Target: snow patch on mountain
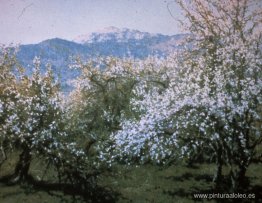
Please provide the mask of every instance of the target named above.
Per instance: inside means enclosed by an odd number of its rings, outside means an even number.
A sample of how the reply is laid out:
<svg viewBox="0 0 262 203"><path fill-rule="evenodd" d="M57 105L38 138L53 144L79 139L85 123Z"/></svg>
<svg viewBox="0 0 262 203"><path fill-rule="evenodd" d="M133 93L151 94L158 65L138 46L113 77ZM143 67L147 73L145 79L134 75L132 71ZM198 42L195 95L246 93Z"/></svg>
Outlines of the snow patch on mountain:
<svg viewBox="0 0 262 203"><path fill-rule="evenodd" d="M145 38L154 37L159 35L161 34L151 34L147 32L143 32L126 28L122 28L122 29L114 27L115 26L112 26L99 30L95 32L90 33L78 36L73 41L78 43L83 44L99 42L104 42L112 40L114 40L118 42L127 42L131 40L141 40Z"/></svg>

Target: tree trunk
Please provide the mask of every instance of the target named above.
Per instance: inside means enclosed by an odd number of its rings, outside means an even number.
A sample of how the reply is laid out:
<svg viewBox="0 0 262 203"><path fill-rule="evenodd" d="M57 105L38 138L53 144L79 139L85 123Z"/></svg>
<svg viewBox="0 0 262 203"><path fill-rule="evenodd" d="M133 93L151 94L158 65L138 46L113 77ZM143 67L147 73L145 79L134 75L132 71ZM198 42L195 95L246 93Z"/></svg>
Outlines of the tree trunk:
<svg viewBox="0 0 262 203"><path fill-rule="evenodd" d="M238 169L235 174L233 173L231 173L231 183L233 191L234 192L240 192L242 188L243 189L246 188L248 184L247 177L245 176L247 167L245 166L241 165L243 166L239 166Z"/></svg>
<svg viewBox="0 0 262 203"><path fill-rule="evenodd" d="M220 189L222 180L222 149L220 145L219 144L216 150L216 167L217 165L216 171L214 175L213 181L215 184L215 189Z"/></svg>
<svg viewBox="0 0 262 203"><path fill-rule="evenodd" d="M30 149L27 147L26 146L21 154L20 154L18 163L17 164L15 170L14 175L11 181L13 183L15 183L26 180L26 179L28 176L28 174L31 162L31 158L32 158Z"/></svg>
<svg viewBox="0 0 262 203"><path fill-rule="evenodd" d="M0 145L0 149L2 156L1 154L2 158L1 156L0 167L4 162L5 160L6 162L7 158L6 153L3 145L1 143Z"/></svg>

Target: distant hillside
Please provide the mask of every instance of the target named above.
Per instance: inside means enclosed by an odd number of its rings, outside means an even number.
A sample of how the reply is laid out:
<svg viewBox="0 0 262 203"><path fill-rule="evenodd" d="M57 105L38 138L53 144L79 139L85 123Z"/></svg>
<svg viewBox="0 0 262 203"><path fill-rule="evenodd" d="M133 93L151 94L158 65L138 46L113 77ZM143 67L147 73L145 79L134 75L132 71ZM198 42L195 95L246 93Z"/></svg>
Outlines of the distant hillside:
<svg viewBox="0 0 262 203"><path fill-rule="evenodd" d="M180 42L187 36L183 34L170 36L159 34L152 34L145 32L141 32L137 30L131 30L126 28L122 29L110 27L96 32L78 36L72 41L65 40L57 38L46 40L37 44L25 45L21 45L17 57L21 64L26 67L26 72L30 74L33 66L32 62L35 56L41 57L42 64L50 63L54 71L55 75L61 79L64 90L67 91L69 87L67 81L76 77L79 73L78 71L69 69L69 65L72 64L77 55L86 60L99 56L113 56L122 58L125 57L130 57L142 59L151 55L166 56L176 49L180 48ZM46 70L43 64L42 71Z"/></svg>

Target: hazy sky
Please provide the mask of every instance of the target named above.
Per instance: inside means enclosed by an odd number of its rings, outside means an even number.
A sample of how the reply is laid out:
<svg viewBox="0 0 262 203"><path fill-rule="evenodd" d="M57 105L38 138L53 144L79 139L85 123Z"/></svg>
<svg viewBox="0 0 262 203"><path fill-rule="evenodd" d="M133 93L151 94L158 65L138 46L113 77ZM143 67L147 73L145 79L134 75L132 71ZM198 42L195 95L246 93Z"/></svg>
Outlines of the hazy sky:
<svg viewBox="0 0 262 203"><path fill-rule="evenodd" d="M12 42L26 44L39 42L46 39L57 37L70 40L74 39L78 35L89 33L106 27L113 26L121 28L128 28L155 33L172 34L180 33L176 21L173 17L179 17L180 13L178 7L174 1L164 0L0 0L0 43L7 44Z"/></svg>

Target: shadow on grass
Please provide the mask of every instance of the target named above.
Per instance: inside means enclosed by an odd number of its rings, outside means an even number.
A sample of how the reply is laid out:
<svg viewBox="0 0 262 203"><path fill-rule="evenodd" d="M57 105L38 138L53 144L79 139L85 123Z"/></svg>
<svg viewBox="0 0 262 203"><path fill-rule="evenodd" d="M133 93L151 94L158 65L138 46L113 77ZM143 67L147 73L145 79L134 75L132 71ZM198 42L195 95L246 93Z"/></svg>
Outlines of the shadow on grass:
<svg viewBox="0 0 262 203"><path fill-rule="evenodd" d="M179 176L173 176L165 177L166 179L170 179L174 181L178 181L183 182L183 181L193 179L197 181L201 181L202 180L207 182L211 182L213 178L211 175L204 174L198 175L196 175L192 173L187 172Z"/></svg>
<svg viewBox="0 0 262 203"><path fill-rule="evenodd" d="M202 175L185 172L187 173L185 173L179 176L172 176L166 177L166 179L170 179L177 182L179 186L179 182L190 181L192 182L188 184L188 188L183 188L179 187L173 190L171 190L163 191L164 194L167 194L171 196L175 199L175 197L188 198L192 199L194 201L199 202L197 201L203 202L204 198L195 198L194 195L197 194L212 194L210 195L217 194L231 194L230 189L230 182L228 177L223 177L222 184L220 188L218 189L214 189L212 181L213 177L211 175L205 174L200 174ZM245 203L246 202L262 202L262 186L260 185L249 185L248 187L238 192L235 192L235 194L246 194L247 196L250 194L255 194L256 199L247 199L249 198L243 199L239 198L233 199L227 199L223 198L211 199L214 201L219 203L226 202L237 202L237 203L241 202ZM201 188L202 186L199 181L205 182L207 183L207 187L203 188Z"/></svg>
<svg viewBox="0 0 262 203"><path fill-rule="evenodd" d="M31 176L27 176L29 177L23 182L19 184L22 189L23 189L25 194L32 194L36 193L40 191L45 192L51 196L54 196L60 199L60 202L70 203L77 202L100 203L113 203L117 201L119 197L119 194L109 188L105 188L97 186L93 188L92 187L85 189L65 183L52 183L43 181L39 181L35 179ZM11 176L7 176L0 178L0 181L8 186L13 186L18 184L9 183ZM16 195L16 193L10 193L5 195L7 196L12 195ZM69 198L64 195L69 195Z"/></svg>
<svg viewBox="0 0 262 203"><path fill-rule="evenodd" d="M14 196L18 195L23 194L23 191L19 191L15 190L16 191L12 190L9 190L11 191L6 192L3 194L1 194L1 198L5 198L9 196ZM2 185L1 183L0 188Z"/></svg>
<svg viewBox="0 0 262 203"><path fill-rule="evenodd" d="M179 176L169 176L164 178L166 179L170 179L170 180L183 182L183 181L191 179L191 178L195 176L191 173L186 172L186 173L183 174Z"/></svg>

